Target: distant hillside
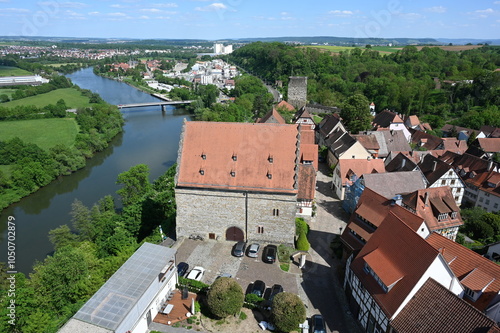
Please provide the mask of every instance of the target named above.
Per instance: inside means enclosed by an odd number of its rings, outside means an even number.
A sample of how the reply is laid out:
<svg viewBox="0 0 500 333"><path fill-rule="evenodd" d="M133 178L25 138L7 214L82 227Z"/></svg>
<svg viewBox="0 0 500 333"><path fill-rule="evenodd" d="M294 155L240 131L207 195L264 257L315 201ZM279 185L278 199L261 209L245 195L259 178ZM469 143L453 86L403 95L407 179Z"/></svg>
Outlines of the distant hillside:
<svg viewBox="0 0 500 333"><path fill-rule="evenodd" d="M275 37L253 38L246 38L231 40L227 41L244 42L256 42L254 41L270 42L274 41L281 42L295 42L307 44L317 43L318 44L322 44L327 43L333 45L344 45L348 46L355 45L364 45L368 44L375 45L386 45L390 44L395 45L405 45L416 44L420 45L425 44L440 44L436 39L428 38L365 38L343 37L322 36L308 37L292 37Z"/></svg>
<svg viewBox="0 0 500 333"><path fill-rule="evenodd" d="M454 39L438 38L437 40L441 43L446 44L453 43L451 44L465 45L469 43L476 45L479 44L486 44L486 43L490 45L500 45L500 39Z"/></svg>

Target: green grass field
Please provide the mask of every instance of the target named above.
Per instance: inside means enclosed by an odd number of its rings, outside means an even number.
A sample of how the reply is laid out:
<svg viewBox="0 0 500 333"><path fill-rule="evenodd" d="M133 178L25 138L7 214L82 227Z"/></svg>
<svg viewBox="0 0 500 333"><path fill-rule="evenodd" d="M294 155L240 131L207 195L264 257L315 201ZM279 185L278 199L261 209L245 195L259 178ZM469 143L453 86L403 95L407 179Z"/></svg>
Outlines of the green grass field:
<svg viewBox="0 0 500 333"><path fill-rule="evenodd" d="M13 107L21 105L34 105L38 107L43 107L50 104L56 104L59 99L64 99L64 100L69 108L78 108L91 106L87 97L81 95L81 92L73 88L62 88L47 93L29 97L1 104L1 106L9 107Z"/></svg>
<svg viewBox="0 0 500 333"><path fill-rule="evenodd" d="M47 65L53 67L57 68L65 65L76 65L79 63L61 63L57 64L49 64Z"/></svg>
<svg viewBox="0 0 500 333"><path fill-rule="evenodd" d="M0 95L6 94L10 99L12 96L12 94L18 89L0 89Z"/></svg>
<svg viewBox="0 0 500 333"><path fill-rule="evenodd" d="M378 51L382 53L393 53L398 51L402 49L402 47L398 47L382 46L372 46L372 49Z"/></svg>
<svg viewBox="0 0 500 333"><path fill-rule="evenodd" d="M0 77L13 76L18 76L33 75L33 74L27 71L16 67L4 66L0 66Z"/></svg>
<svg viewBox="0 0 500 333"><path fill-rule="evenodd" d="M16 137L16 136L25 142L35 143L36 144L43 149L48 149L58 144L63 144L69 146L73 146L78 131L78 127L75 118L52 118L50 119L20 120L18 121L6 121L0 122L0 141L4 141Z"/></svg>

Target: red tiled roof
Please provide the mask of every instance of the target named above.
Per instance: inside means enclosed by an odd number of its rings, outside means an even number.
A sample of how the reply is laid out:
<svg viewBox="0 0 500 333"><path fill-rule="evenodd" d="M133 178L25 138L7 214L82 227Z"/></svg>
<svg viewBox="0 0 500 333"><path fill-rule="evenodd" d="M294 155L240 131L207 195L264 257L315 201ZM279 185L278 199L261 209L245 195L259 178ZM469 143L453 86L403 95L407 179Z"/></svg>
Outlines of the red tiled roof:
<svg viewBox="0 0 500 333"><path fill-rule="evenodd" d="M314 144L303 144L301 143L300 147L300 151L301 155L300 160L301 163L305 161L312 161L315 170L318 170L318 146Z"/></svg>
<svg viewBox="0 0 500 333"><path fill-rule="evenodd" d="M201 122L188 121L184 125L181 141L177 186L237 190L261 191L287 193L297 193L296 180L296 160L297 138L298 134L296 125L267 124L235 123Z"/></svg>
<svg viewBox="0 0 500 333"><path fill-rule="evenodd" d="M311 129L311 126L308 126L302 125L299 127L301 138L301 144L315 144L315 134L314 130Z"/></svg>
<svg viewBox="0 0 500 333"><path fill-rule="evenodd" d="M268 113L261 118L257 120L257 123L271 123L286 124L286 122L284 119L274 107L268 112Z"/></svg>
<svg viewBox="0 0 500 333"><path fill-rule="evenodd" d="M377 249L368 254L364 256L365 262L375 271L377 275L382 281L386 286L390 286L402 279L404 275L391 261L381 250Z"/></svg>
<svg viewBox="0 0 500 333"><path fill-rule="evenodd" d="M442 333L482 333L495 332L498 328L494 321L458 297L443 286L430 277L391 323L391 326L399 333L427 333L431 332Z"/></svg>
<svg viewBox="0 0 500 333"><path fill-rule="evenodd" d="M379 150L380 146L377 140L375 135L368 135L360 134L358 135L351 135L355 138L362 144L365 149L370 150Z"/></svg>
<svg viewBox="0 0 500 333"><path fill-rule="evenodd" d="M465 182L479 188L479 190L483 191L496 196L500 198L500 188L499 184L500 180L500 173L491 170L491 171L480 172L473 178L466 179ZM490 183L496 186L491 188Z"/></svg>
<svg viewBox="0 0 500 333"><path fill-rule="evenodd" d="M500 138L479 138L477 139L481 148L486 152L500 152Z"/></svg>
<svg viewBox="0 0 500 333"><path fill-rule="evenodd" d="M370 239L352 262L351 269L366 289L388 317L392 317L427 270L437 257L439 252L431 246L400 219L390 212L376 231L375 231ZM365 259L369 254L376 250L383 254L385 262L397 269L400 280L394 284L392 288L388 292L384 292L374 277L364 271ZM385 274L385 270L377 271L372 267L375 273L379 276Z"/></svg>
<svg viewBox="0 0 500 333"><path fill-rule="evenodd" d="M491 275L483 271L476 268L465 277L461 282L464 286L475 292L484 290L486 288L495 280Z"/></svg>
<svg viewBox="0 0 500 333"><path fill-rule="evenodd" d="M427 238L427 242L436 249L443 253L447 253L447 258L454 259L448 264L461 283L464 280L470 285L474 287L485 283L488 278L484 278L487 275L495 279L486 288L475 303L467 297L464 297L465 300L479 310L483 311L490 306L497 296L500 290L500 266L469 249L434 232ZM476 273L467 279L468 275L475 270L482 272Z"/></svg>
<svg viewBox="0 0 500 333"><path fill-rule="evenodd" d="M419 190L403 196L403 200L404 204L411 208L418 215L424 219L426 224L431 231L435 231L446 228L457 227L463 225L463 221L459 212L460 211L453 197L450 187L446 186L438 187ZM441 213L448 213L446 219L438 220L437 216ZM449 213L457 212L456 218L452 218Z"/></svg>
<svg viewBox="0 0 500 333"><path fill-rule="evenodd" d="M301 164L299 167L298 188L298 192L297 199L313 200L315 196L316 178L316 171L312 165L305 165Z"/></svg>
<svg viewBox="0 0 500 333"><path fill-rule="evenodd" d="M453 138L443 138L443 150L450 151L460 154L464 154L465 152L468 148L467 144L465 140L460 140Z"/></svg>
<svg viewBox="0 0 500 333"><path fill-rule="evenodd" d="M337 167L340 168L342 183L344 185L349 181L348 178L349 174L352 172L357 175L358 179L362 175L366 173L380 173L385 172L385 168L384 163L382 159L369 159L371 160L363 159L340 159Z"/></svg>
<svg viewBox="0 0 500 333"><path fill-rule="evenodd" d="M286 101L283 100L277 104L276 107L277 108L285 108L289 111L293 111L295 110L294 106L289 103Z"/></svg>
<svg viewBox="0 0 500 333"><path fill-rule="evenodd" d="M350 234L351 229L367 241L370 239L375 229L359 219L357 216L358 215L365 219L378 228L389 213L392 212L401 219L414 231L418 231L423 222L423 219L404 208L396 204L379 194L369 188L365 188L359 199L356 210L352 214L348 224L341 237L342 241L350 247L354 251L360 250L363 245L355 237Z"/></svg>

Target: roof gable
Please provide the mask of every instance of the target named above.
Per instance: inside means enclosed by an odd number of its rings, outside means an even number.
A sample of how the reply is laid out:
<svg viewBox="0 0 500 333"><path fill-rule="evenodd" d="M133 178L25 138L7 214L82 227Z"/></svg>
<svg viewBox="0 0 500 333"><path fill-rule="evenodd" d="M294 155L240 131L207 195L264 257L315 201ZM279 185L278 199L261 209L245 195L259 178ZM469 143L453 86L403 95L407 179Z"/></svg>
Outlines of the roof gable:
<svg viewBox="0 0 500 333"><path fill-rule="evenodd" d="M389 318L393 315L430 266L438 256L438 251L430 246L400 219L390 212L379 227L372 236L353 261L351 265L352 270L369 293L380 306ZM364 270L365 257L375 250L379 250L385 256L384 260L395 268L400 279L394 284L392 288L385 293L374 278ZM396 277L392 275L392 280Z"/></svg>
<svg viewBox="0 0 500 333"><path fill-rule="evenodd" d="M448 264L461 283L465 283L475 289L486 286L480 297L475 302L465 296L464 299L480 311L484 311L487 308L494 302L498 302L497 296L500 291L500 266L469 249L434 232L427 238L427 242L442 253L445 258L448 258ZM489 283L490 277L494 280ZM473 271L477 272L470 275Z"/></svg>
<svg viewBox="0 0 500 333"><path fill-rule="evenodd" d="M273 107L270 111L256 122L260 123L271 123L286 124L286 122L284 119L274 107Z"/></svg>

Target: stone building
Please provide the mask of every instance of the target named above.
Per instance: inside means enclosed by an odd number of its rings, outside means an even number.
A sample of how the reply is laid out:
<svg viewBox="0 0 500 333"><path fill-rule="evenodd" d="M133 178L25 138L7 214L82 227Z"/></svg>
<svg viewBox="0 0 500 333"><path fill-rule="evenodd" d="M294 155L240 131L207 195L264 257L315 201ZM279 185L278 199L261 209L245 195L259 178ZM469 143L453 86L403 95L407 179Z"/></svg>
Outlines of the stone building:
<svg viewBox="0 0 500 333"><path fill-rule="evenodd" d="M288 93L288 102L292 105L298 110L305 106L307 102L307 77L289 76Z"/></svg>
<svg viewBox="0 0 500 333"><path fill-rule="evenodd" d="M188 237L198 235L206 239L217 239L234 241L238 240L294 244L295 219L298 188L298 173L300 161L300 137L297 125L248 123L185 122L181 136L175 185L177 212L176 229L177 237Z"/></svg>

